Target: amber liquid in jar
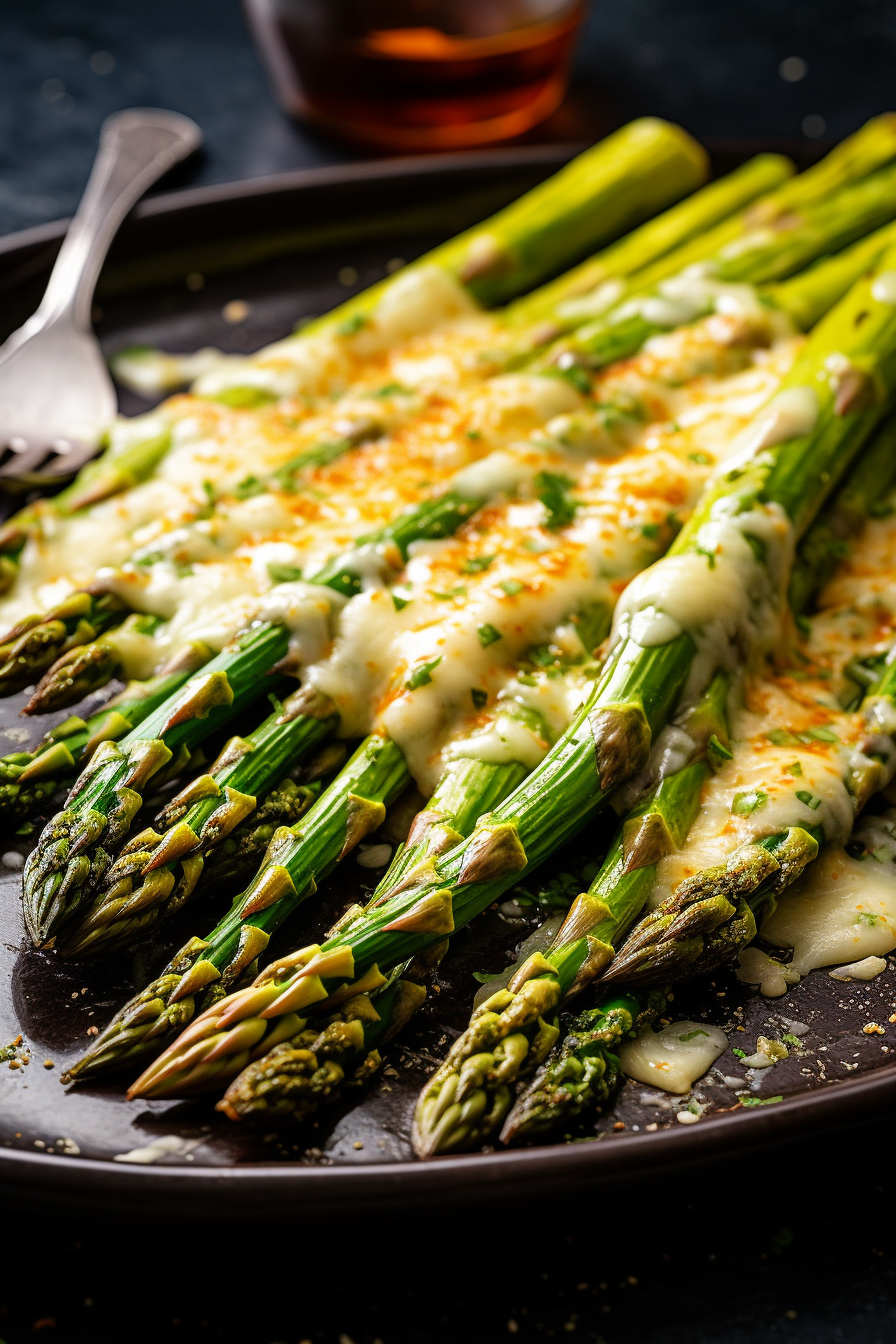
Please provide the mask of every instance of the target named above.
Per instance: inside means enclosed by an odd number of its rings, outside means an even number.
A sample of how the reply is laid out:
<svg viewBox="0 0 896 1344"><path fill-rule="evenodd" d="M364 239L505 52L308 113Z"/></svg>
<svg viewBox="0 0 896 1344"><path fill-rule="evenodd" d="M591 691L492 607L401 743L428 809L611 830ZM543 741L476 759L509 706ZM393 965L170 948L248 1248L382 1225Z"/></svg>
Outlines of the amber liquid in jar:
<svg viewBox="0 0 896 1344"><path fill-rule="evenodd" d="M341 135L376 147L410 151L463 148L500 141L519 135L551 114L564 96L574 40L585 12L584 0L380 0L245 0L247 11L282 102L292 114L306 117Z"/></svg>

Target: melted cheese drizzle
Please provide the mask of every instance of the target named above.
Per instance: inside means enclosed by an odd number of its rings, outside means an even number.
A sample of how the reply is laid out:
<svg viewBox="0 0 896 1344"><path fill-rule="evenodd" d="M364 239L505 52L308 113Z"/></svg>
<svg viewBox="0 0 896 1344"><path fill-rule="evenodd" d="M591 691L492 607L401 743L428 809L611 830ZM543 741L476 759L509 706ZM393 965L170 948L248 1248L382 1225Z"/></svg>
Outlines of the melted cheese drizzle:
<svg viewBox="0 0 896 1344"><path fill-rule="evenodd" d="M753 315L716 315L694 326L656 338L641 355L602 374L593 400L638 411L609 418L589 408L565 379L522 374L484 377L475 357L495 328L482 314L458 312L431 331L389 329L389 339L354 340L351 390L333 403L329 394L340 378L327 379L327 399L239 410L193 396L174 397L154 416L172 432L172 447L150 481L65 521L46 516L42 535L26 547L16 588L1 605L0 619L11 621L50 604L103 568L103 580L134 607L167 621L153 637L123 631L115 636L129 675L143 676L191 638L220 649L251 618L287 620L308 681L333 696L347 737L381 729L397 740L423 792L430 791L442 771L446 751L535 764L571 716L587 685L583 675L519 683L514 664L534 644L576 640L570 618L597 603L611 612L630 579L669 543L676 521L688 516L707 478L795 359L800 339L777 333ZM349 602L306 582L273 585L269 565L309 574L409 505L447 485L486 492L494 501L446 541L417 543L397 587L402 610L383 583L384 563L378 553L355 552L363 591ZM241 490L248 468L258 481L309 447L337 438L362 421L374 421L383 433L304 475L295 492L277 487ZM551 532L537 494L540 471L566 477L578 508L570 525ZM500 710L510 698L542 713L546 731L534 732ZM254 364L295 370L301 341L259 355ZM209 510L206 482L214 487L216 506ZM429 680L414 674L430 664Z"/></svg>

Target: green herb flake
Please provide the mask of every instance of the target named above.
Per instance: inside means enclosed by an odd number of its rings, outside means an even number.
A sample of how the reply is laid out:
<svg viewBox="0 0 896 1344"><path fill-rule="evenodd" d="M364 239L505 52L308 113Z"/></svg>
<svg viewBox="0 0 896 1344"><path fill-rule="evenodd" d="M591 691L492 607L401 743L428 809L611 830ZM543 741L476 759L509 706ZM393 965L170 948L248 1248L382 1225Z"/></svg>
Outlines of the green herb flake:
<svg viewBox="0 0 896 1344"><path fill-rule="evenodd" d="M519 671L517 674L517 680L522 684L530 686L534 686L538 684L537 679L533 674L523 671Z"/></svg>
<svg viewBox="0 0 896 1344"><path fill-rule="evenodd" d="M654 523L649 523L641 526L641 535L647 539L654 540L658 538L660 533L660 528L658 524Z"/></svg>
<svg viewBox="0 0 896 1344"><path fill-rule="evenodd" d="M879 917L869 912L862 911L857 914L855 922L869 928L876 927L879 921Z"/></svg>
<svg viewBox="0 0 896 1344"><path fill-rule="evenodd" d="M793 777L803 777L803 769L801 763L798 761L793 761L787 769L788 773Z"/></svg>
<svg viewBox="0 0 896 1344"><path fill-rule="evenodd" d="M385 398L398 395L411 395L411 390L399 383L394 382L385 385L374 392L372 395L377 398Z"/></svg>
<svg viewBox="0 0 896 1344"><path fill-rule="evenodd" d="M394 590L392 593L392 600L394 609L397 613L401 611L410 604L411 599L400 597Z"/></svg>
<svg viewBox="0 0 896 1344"><path fill-rule="evenodd" d="M772 745L781 746L794 745L797 741L793 734L786 730L782 729L774 729L766 734L767 739Z"/></svg>
<svg viewBox="0 0 896 1344"><path fill-rule="evenodd" d="M565 367L553 367L547 371L552 376L561 378L569 383L583 396L589 396L591 391L591 380L586 370L577 364L572 363Z"/></svg>
<svg viewBox="0 0 896 1344"><path fill-rule="evenodd" d="M405 683L405 688L409 690L415 690L432 682L432 673L442 660L441 655L434 659L419 665L411 674Z"/></svg>
<svg viewBox="0 0 896 1344"><path fill-rule="evenodd" d="M733 759L733 754L731 750L720 741L716 734L712 734L707 743L707 753L712 764L719 768L724 761Z"/></svg>
<svg viewBox="0 0 896 1344"><path fill-rule="evenodd" d="M764 807L768 801L768 795L763 791L758 789L741 792L734 795L731 807L731 812L736 815L747 816Z"/></svg>
<svg viewBox="0 0 896 1344"><path fill-rule="evenodd" d="M488 698L488 693L484 690L475 687L470 690L471 699L476 709L482 709L487 704Z"/></svg>
<svg viewBox="0 0 896 1344"><path fill-rule="evenodd" d="M746 1058L746 1052L739 1048L733 1046L732 1051L734 1056L740 1059Z"/></svg>
<svg viewBox="0 0 896 1344"><path fill-rule="evenodd" d="M283 563L271 562L266 566L268 574L274 584L296 581L300 580L302 576L301 568Z"/></svg>
<svg viewBox="0 0 896 1344"><path fill-rule="evenodd" d="M499 586L507 596L514 596L523 591L525 585L519 581L514 579L509 579L499 583Z"/></svg>
<svg viewBox="0 0 896 1344"><path fill-rule="evenodd" d="M244 500L265 493L267 488L264 482L256 476L250 475L245 478L234 487L234 494L237 499Z"/></svg>
<svg viewBox="0 0 896 1344"><path fill-rule="evenodd" d="M782 1036L782 1041L790 1047L793 1048L799 1047L801 1042L799 1037L792 1033L784 1033Z"/></svg>
<svg viewBox="0 0 896 1344"><path fill-rule="evenodd" d="M338 334L345 337L350 337L356 334L364 328L368 323L368 318L363 314L359 312L350 316L341 322L337 328Z"/></svg>
<svg viewBox="0 0 896 1344"><path fill-rule="evenodd" d="M568 491L575 485L572 479L562 474L543 471L536 475L534 484L537 497L546 510L547 517L543 525L549 531L559 530L572 524L579 504L570 497Z"/></svg>
<svg viewBox="0 0 896 1344"><path fill-rule="evenodd" d="M477 430L473 429L466 431L466 437L473 442L482 440L482 432Z"/></svg>
<svg viewBox="0 0 896 1344"><path fill-rule="evenodd" d="M822 727L814 727L806 731L805 736L812 740L820 741L830 743L835 743L839 741L838 737L830 728Z"/></svg>
<svg viewBox="0 0 896 1344"><path fill-rule="evenodd" d="M485 648L498 641L502 638L502 634L490 622L477 627L477 633L481 646Z"/></svg>
<svg viewBox="0 0 896 1344"><path fill-rule="evenodd" d="M446 591L432 591L431 596L436 599L442 601L451 601L458 597L466 595L467 589L465 585L459 584Z"/></svg>
<svg viewBox="0 0 896 1344"><path fill-rule="evenodd" d="M699 1036L704 1036L708 1037L709 1033L702 1029L696 1028L677 1037L680 1042L686 1043L694 1039Z"/></svg>
<svg viewBox="0 0 896 1344"><path fill-rule="evenodd" d="M741 1097L741 1104L744 1106L761 1106L774 1104L783 1101L783 1095L765 1098L751 1097Z"/></svg>
<svg viewBox="0 0 896 1344"><path fill-rule="evenodd" d="M462 566L462 572L466 574L474 574L486 571L492 564L496 558L495 554L491 555L475 557L467 560Z"/></svg>
<svg viewBox="0 0 896 1344"><path fill-rule="evenodd" d="M699 465L710 465L711 461L710 457L706 454L702 452L693 452L688 455L689 460Z"/></svg>
<svg viewBox="0 0 896 1344"><path fill-rule="evenodd" d="M800 802L814 811L817 811L822 802L821 798L815 797L811 792L804 790L797 790L795 796Z"/></svg>

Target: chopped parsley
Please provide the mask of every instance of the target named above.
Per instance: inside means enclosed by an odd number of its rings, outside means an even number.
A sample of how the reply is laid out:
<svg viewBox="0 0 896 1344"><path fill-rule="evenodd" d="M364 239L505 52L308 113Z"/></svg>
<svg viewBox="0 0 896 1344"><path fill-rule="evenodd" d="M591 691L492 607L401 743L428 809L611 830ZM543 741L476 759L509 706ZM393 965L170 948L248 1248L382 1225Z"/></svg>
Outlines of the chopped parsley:
<svg viewBox="0 0 896 1344"><path fill-rule="evenodd" d="M368 324L368 318L363 314L359 312L350 316L341 322L337 329L339 335L349 337L355 335Z"/></svg>
<svg viewBox="0 0 896 1344"><path fill-rule="evenodd" d="M795 795L798 800L815 812L821 805L821 798L815 797L811 792L804 790L797 790Z"/></svg>
<svg viewBox="0 0 896 1344"><path fill-rule="evenodd" d="M431 683L433 670L443 661L441 655L434 659L424 663L415 668L405 683L405 689L413 690Z"/></svg>
<svg viewBox="0 0 896 1344"><path fill-rule="evenodd" d="M720 769L724 762L733 758L733 754L731 750L720 741L716 734L712 734L707 743L707 755L710 765L716 770Z"/></svg>
<svg viewBox="0 0 896 1344"><path fill-rule="evenodd" d="M244 500L261 494L266 492L267 487L261 479L254 475L249 475L237 484L234 488L234 494L237 499Z"/></svg>
<svg viewBox="0 0 896 1344"><path fill-rule="evenodd" d="M471 698L475 709L482 709L486 704L488 700L488 693L484 690L475 687L470 690Z"/></svg>
<svg viewBox="0 0 896 1344"><path fill-rule="evenodd" d="M746 1052L739 1048L733 1046L732 1051L734 1056L740 1059L746 1058Z"/></svg>
<svg viewBox="0 0 896 1344"><path fill-rule="evenodd" d="M710 457L706 453L700 452L693 452L688 455L689 460L699 465L709 465L711 461Z"/></svg>
<svg viewBox="0 0 896 1344"><path fill-rule="evenodd" d="M393 591L392 596L393 605L396 612L400 612L401 611L410 604L411 599L407 598L403 598Z"/></svg>
<svg viewBox="0 0 896 1344"><path fill-rule="evenodd" d="M498 641L502 638L502 634L492 625L487 623L477 627L477 633L481 646L485 648Z"/></svg>
<svg viewBox="0 0 896 1344"><path fill-rule="evenodd" d="M503 581L498 585L507 596L514 596L524 590L524 584L517 580L513 579Z"/></svg>
<svg viewBox="0 0 896 1344"><path fill-rule="evenodd" d="M573 480L565 475L541 470L536 476L534 483L537 497L546 510L547 517L543 525L547 530L554 531L567 527L573 523L579 504L570 497L568 492L574 484Z"/></svg>
<svg viewBox="0 0 896 1344"><path fill-rule="evenodd" d="M378 398L384 398L397 395L411 395L411 390L399 383L393 382L386 385L375 391L372 395Z"/></svg>
<svg viewBox="0 0 896 1344"><path fill-rule="evenodd" d="M474 574L486 571L496 559L496 555L488 555L471 558L465 561L462 567L462 572L466 574Z"/></svg>
<svg viewBox="0 0 896 1344"><path fill-rule="evenodd" d="M759 1106L773 1104L783 1101L783 1095L765 1098L751 1097L741 1097L741 1104L744 1106Z"/></svg>
<svg viewBox="0 0 896 1344"><path fill-rule="evenodd" d="M694 1039L699 1036L707 1036L708 1038L709 1033L702 1029L696 1028L681 1035L677 1039L681 1042L685 1043Z"/></svg>
<svg viewBox="0 0 896 1344"><path fill-rule="evenodd" d="M800 1038L792 1033L784 1033L782 1036L782 1041L791 1047L800 1047Z"/></svg>
<svg viewBox="0 0 896 1344"><path fill-rule="evenodd" d="M798 761L793 761L787 769L789 774L793 777L803 777L803 769L801 763Z"/></svg>
<svg viewBox="0 0 896 1344"><path fill-rule="evenodd" d="M658 524L654 523L649 523L641 526L641 535L648 539L653 540L658 539L660 532L660 528Z"/></svg>
<svg viewBox="0 0 896 1344"><path fill-rule="evenodd" d="M302 571L300 567L283 563L271 562L266 566L268 574L274 584L300 580L302 576Z"/></svg>
<svg viewBox="0 0 896 1344"><path fill-rule="evenodd" d="M733 814L747 816L764 807L768 801L768 796L764 791L757 789L735 793L730 809Z"/></svg>

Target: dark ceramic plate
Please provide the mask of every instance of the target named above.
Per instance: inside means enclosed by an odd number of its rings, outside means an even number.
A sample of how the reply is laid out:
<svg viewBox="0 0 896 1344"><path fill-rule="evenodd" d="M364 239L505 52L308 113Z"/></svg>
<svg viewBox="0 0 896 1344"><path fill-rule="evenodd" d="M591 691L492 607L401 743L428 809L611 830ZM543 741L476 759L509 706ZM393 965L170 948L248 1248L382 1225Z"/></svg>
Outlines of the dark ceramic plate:
<svg viewBox="0 0 896 1344"><path fill-rule="evenodd" d="M459 936L427 1006L390 1053L387 1067L365 1094L321 1117L314 1128L277 1134L225 1121L207 1102L128 1104L118 1081L64 1091L58 1076L112 1011L189 935L214 924L215 910L197 903L162 939L107 962L79 970L26 947L20 915L17 867L30 839L14 836L0 859L1 961L0 1046L21 1035L31 1054L28 1066L0 1069L0 1188L15 1201L128 1213L137 1202L143 1215L209 1216L221 1207L265 1216L301 1205L320 1213L352 1206L465 1202L483 1195L563 1191L593 1180L609 1181L796 1135L807 1127L842 1125L893 1103L896 1081L890 1054L896 977L892 968L870 984L842 984L816 972L778 1001L764 1000L727 976L678 996L675 1015L717 1022L751 1050L759 1033L781 1034L783 1020L807 1025L800 1049L764 1076L748 1108L721 1082L703 1089L708 1109L697 1124L684 1125L639 1084L626 1084L613 1111L565 1146L475 1155L423 1164L411 1160L407 1133L413 1102L428 1069L466 1019L477 970L500 971L529 929L492 910ZM98 290L98 329L107 352L144 341L183 351L209 343L242 352L279 337L308 313L326 310L348 293L336 277L350 266L366 286L396 257L409 258L490 212L554 170L570 150L550 146L327 169L149 199L120 234ZM1 339L33 310L63 229L59 224L0 240ZM349 860L322 904L292 930L302 941L321 932L371 874ZM45 728L18 718L19 702L1 701L0 751L21 747ZM164 1165L141 1166L113 1159L169 1134L187 1141ZM595 827L558 863L557 872L599 854L606 836ZM234 298L248 305L244 320L228 324L222 310ZM754 146L727 146L719 161L724 168L753 151ZM730 1052L716 1066L723 1076L741 1071ZM147 404L123 393L122 409L133 414ZM884 1036L861 1031L867 1022L884 1023Z"/></svg>

